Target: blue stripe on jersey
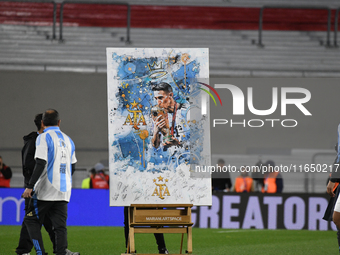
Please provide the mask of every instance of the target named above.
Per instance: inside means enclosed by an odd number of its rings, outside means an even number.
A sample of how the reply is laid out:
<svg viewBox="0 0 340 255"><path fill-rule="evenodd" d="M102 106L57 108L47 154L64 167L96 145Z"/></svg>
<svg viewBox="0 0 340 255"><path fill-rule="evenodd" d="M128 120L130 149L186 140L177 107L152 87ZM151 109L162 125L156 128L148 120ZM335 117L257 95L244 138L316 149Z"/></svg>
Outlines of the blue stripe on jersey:
<svg viewBox="0 0 340 255"><path fill-rule="evenodd" d="M38 240L32 239L33 243L34 246L36 250L36 254L38 255L42 255L42 251L40 247L39 241Z"/></svg>
<svg viewBox="0 0 340 255"><path fill-rule="evenodd" d="M67 191L66 176L66 165L65 163L61 163L60 166L60 171L59 169L60 175L60 191L65 192ZM60 140L61 139L64 143L65 144L61 144L61 141L59 145L61 147L66 147L66 145L64 137L60 131L55 131L55 132Z"/></svg>
<svg viewBox="0 0 340 255"><path fill-rule="evenodd" d="M55 131L56 135L57 133L58 138L59 138L65 142L64 138L61 132L59 131ZM60 146L62 146L61 143Z"/></svg>
<svg viewBox="0 0 340 255"><path fill-rule="evenodd" d="M66 164L60 164L60 191L65 192L67 191L66 180Z"/></svg>
<svg viewBox="0 0 340 255"><path fill-rule="evenodd" d="M36 145L40 145L41 135L38 135L37 139L36 140Z"/></svg>
<svg viewBox="0 0 340 255"><path fill-rule="evenodd" d="M39 219L39 215L38 212L39 214L38 208L38 204L37 206L38 200L35 198L33 198L33 206L35 210L36 217Z"/></svg>
<svg viewBox="0 0 340 255"><path fill-rule="evenodd" d="M50 134L46 134L46 141L48 148L48 161L47 170L48 180L49 180L51 184L53 180L53 173L54 155L54 145L53 140Z"/></svg>

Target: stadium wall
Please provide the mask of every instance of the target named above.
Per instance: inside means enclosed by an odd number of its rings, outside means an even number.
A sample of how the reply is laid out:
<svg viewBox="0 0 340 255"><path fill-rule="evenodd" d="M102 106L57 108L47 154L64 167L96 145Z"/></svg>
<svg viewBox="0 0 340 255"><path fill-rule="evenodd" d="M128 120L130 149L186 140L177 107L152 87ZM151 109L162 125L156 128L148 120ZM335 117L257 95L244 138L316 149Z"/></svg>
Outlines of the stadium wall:
<svg viewBox="0 0 340 255"><path fill-rule="evenodd" d="M61 120L61 129L73 139L76 145L78 162L76 166L92 166L101 159L108 159L108 147L107 80L105 73L45 72L11 71L0 71L1 83L0 117L2 125L0 135L0 153L6 165L13 166L21 166L21 156L20 151L23 145L22 137L35 129L33 121L34 115L48 108L55 108L60 112ZM232 84L239 87L247 98L247 87L253 87L254 95L254 106L259 109L268 109L272 103L272 87L300 87L308 89L311 93L311 100L304 105L311 112L313 116L305 116L295 107L289 105L287 109L288 116L280 116L280 101L277 110L271 117L280 119L293 118L299 121L298 127L294 128L271 127L268 123L263 128L258 128L224 125L211 126L211 153L221 155L230 154L239 154L246 155L251 148L266 148L273 152L275 148L289 150L293 148L321 150L333 150L337 140L337 127L339 123L338 112L338 94L333 92L337 90L340 78L237 78L225 77L223 78L210 78L210 84ZM268 117L255 116L247 111L244 116L232 116L233 99L230 92L226 89L217 89L224 104L215 106L211 99L210 106L210 119L232 119L239 121L246 119L264 119Z"/></svg>
<svg viewBox="0 0 340 255"><path fill-rule="evenodd" d="M205 206L199 207L193 207L192 214L192 220L197 228L251 229L283 229L298 230L302 229L313 230L336 230L335 225L322 219L328 203L329 196L325 194L281 194L271 195L255 194L222 193L213 195L213 205L210 207ZM109 207L109 190L89 190L73 189L70 203L68 209L68 226L123 226L123 207ZM0 225L21 225L24 215L24 200L20 197L24 189L8 189L0 188Z"/></svg>

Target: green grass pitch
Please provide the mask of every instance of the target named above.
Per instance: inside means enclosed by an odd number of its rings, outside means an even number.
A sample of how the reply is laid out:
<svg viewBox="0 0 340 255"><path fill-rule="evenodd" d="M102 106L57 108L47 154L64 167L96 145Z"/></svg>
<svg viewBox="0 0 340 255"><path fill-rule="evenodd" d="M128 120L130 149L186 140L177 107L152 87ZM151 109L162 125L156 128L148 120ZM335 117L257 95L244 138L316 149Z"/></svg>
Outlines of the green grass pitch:
<svg viewBox="0 0 340 255"><path fill-rule="evenodd" d="M275 230L253 230L203 229L193 228L193 254L202 255L236 255L240 254L263 255L282 254L286 255L313 254L339 254L335 231ZM78 251L82 255L113 255L125 252L124 241L124 232L122 227L73 227L68 227L68 248L73 251ZM18 243L20 230L20 226L0 226L0 255L8 255L15 254L15 249ZM138 253L157 253L157 248L155 240L152 234L136 234L136 249ZM181 234L165 234L165 239L169 253L179 253L180 246ZM52 255L52 245L48 238L46 231L42 229L46 252ZM186 248L186 236L185 234L183 252ZM31 254L35 254L35 250Z"/></svg>

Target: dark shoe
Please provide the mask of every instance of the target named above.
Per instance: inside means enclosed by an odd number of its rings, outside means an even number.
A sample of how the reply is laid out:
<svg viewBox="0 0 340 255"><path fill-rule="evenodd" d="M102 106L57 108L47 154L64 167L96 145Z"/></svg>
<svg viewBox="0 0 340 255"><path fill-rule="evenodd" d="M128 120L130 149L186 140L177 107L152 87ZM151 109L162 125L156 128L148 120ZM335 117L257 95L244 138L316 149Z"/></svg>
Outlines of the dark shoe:
<svg viewBox="0 0 340 255"><path fill-rule="evenodd" d="M163 248L159 250L159 254L169 254L169 251L165 248Z"/></svg>

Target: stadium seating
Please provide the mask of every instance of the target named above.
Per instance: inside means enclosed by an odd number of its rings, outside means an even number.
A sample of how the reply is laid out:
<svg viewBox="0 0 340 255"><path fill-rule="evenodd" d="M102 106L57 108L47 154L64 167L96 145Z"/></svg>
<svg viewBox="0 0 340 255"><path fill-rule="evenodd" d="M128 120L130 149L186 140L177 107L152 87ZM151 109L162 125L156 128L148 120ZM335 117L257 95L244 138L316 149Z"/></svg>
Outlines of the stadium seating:
<svg viewBox="0 0 340 255"><path fill-rule="evenodd" d="M340 50L336 49L329 49L320 45L320 41L324 40L325 32L270 31L264 31L263 41L266 48L260 48L252 44L252 40L257 40L257 31L209 30L163 29L139 29L135 28L131 31L133 43L130 47L208 47L210 51L210 71L212 75L229 76L311 76L338 76ZM64 33L65 43L45 39L46 35L50 35L51 27L31 27L14 25L0 25L0 69L18 69L64 71L105 72L106 68L105 47L127 47L122 39L126 35L125 28L68 27L64 27Z"/></svg>
<svg viewBox="0 0 340 255"><path fill-rule="evenodd" d="M157 7L155 1L131 1L131 45L124 44L126 37L126 6L113 7L112 13L107 11L108 5L94 5L66 4L64 11L63 43L52 39L52 4L6 2L0 3L0 47L0 69L101 72L105 72L106 66L105 47L208 47L210 51L210 75L227 76L292 76L296 77L317 76L338 76L339 54L338 48L326 48L326 27L327 13L322 10L268 10L264 17L263 48L257 47L258 35L258 19L259 7L269 3L274 4L317 4L319 1L257 1L256 4L246 0L234 2L214 0L207 3L203 1L195 1L195 5L190 1L157 1ZM323 5L336 8L336 1L323 1ZM299 28L304 31L291 31ZM57 38L59 32L57 26Z"/></svg>

